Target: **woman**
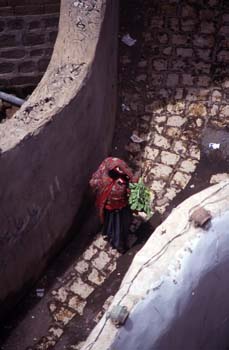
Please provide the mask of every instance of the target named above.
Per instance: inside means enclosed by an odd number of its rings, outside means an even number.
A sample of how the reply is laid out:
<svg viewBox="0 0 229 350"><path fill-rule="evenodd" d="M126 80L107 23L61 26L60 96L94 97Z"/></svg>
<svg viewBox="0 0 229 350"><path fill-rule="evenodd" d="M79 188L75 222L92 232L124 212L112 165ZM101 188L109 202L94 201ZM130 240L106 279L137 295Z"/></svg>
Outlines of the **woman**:
<svg viewBox="0 0 229 350"><path fill-rule="evenodd" d="M132 216L132 213L128 204L128 192L129 182L135 182L138 180L133 175L132 171L124 161L117 158L108 157L103 161L96 172L91 176L90 185L96 196L96 205L99 210L99 214L101 222L103 225L103 235L107 237L112 246L122 253L126 251L127 247L127 239Z"/></svg>

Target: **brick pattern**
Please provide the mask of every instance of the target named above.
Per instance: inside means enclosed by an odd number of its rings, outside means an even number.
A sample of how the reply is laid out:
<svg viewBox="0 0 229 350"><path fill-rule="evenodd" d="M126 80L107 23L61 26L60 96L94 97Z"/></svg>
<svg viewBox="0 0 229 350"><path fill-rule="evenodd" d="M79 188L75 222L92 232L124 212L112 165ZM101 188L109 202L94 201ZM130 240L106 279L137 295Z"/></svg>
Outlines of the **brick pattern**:
<svg viewBox="0 0 229 350"><path fill-rule="evenodd" d="M130 140L126 146L126 158L131 160L132 165L141 170L145 181L151 190L152 206L153 212L164 213L171 202L188 184L200 160L200 149L199 142L201 134L205 126L210 123L217 127L224 127L229 125L228 93L229 84L228 80L229 44L228 38L229 28L228 13L229 9L226 3L218 0L200 1L180 1L172 0L168 1L154 2L154 6L149 6L143 22L135 27L143 26L141 34L133 29L123 27L121 37L128 31L132 37L137 39L136 44L132 47L122 44L120 48L120 64L122 68L120 76L120 91L121 110L117 129L122 130L127 127L136 135L142 139L143 143L136 143ZM114 144L118 144L118 132Z"/></svg>
<svg viewBox="0 0 229 350"><path fill-rule="evenodd" d="M99 234L81 257L72 263L71 267L61 280L61 286L58 288L51 291L51 296L48 307L50 315L50 326L46 335L37 341L35 345L28 348L31 350L41 350L53 348L64 333L65 329L73 318L76 317L81 318L84 323L83 315L90 299L90 295L96 290L96 288L103 284L104 280L116 269L117 260L121 255L107 243ZM94 323L97 323L109 306L114 296L110 295L99 312L94 319Z"/></svg>
<svg viewBox="0 0 229 350"><path fill-rule="evenodd" d="M24 1L18 0L0 0L0 89L8 90L13 88L18 89L25 87L29 87L34 88L42 77L49 63L53 48L56 39L58 28L60 5L60 0L49 0L36 2L28 0Z"/></svg>

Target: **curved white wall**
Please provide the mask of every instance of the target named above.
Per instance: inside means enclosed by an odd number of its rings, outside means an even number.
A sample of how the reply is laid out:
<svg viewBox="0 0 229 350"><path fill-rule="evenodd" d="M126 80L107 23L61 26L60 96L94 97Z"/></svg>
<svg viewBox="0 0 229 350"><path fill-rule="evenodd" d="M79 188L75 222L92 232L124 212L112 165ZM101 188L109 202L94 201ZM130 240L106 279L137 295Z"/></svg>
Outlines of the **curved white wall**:
<svg viewBox="0 0 229 350"><path fill-rule="evenodd" d="M122 349L129 350L212 350L216 349L225 350L229 343L228 331L229 327L229 303L228 299L229 289L229 233L228 229L229 215L229 180L209 188L191 197L178 206L165 221L153 234L143 248L136 256L108 312L117 304L128 307L130 314L125 324L118 331L105 315L89 337L82 350L93 350L103 349L116 350ZM193 223L189 221L190 215L198 206L202 206L211 212L213 218L209 229L195 228Z"/></svg>

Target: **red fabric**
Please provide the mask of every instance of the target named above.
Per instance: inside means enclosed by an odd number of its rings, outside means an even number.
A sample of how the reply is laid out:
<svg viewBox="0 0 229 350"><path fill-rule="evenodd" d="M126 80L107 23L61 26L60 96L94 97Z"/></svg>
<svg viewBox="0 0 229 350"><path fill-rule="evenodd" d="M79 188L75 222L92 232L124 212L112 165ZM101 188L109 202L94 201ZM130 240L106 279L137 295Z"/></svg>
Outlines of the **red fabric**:
<svg viewBox="0 0 229 350"><path fill-rule="evenodd" d="M117 158L108 157L101 163L98 169L92 176L90 181L90 185L92 189L96 194L96 205L99 210L99 215L102 222L104 218L104 208L109 210L120 209L128 205L127 188L127 184L125 180L121 176L117 179L112 179L109 175L109 171L119 167L123 173L129 177L129 182L135 182L137 179L134 178L132 170L129 167L124 161Z"/></svg>

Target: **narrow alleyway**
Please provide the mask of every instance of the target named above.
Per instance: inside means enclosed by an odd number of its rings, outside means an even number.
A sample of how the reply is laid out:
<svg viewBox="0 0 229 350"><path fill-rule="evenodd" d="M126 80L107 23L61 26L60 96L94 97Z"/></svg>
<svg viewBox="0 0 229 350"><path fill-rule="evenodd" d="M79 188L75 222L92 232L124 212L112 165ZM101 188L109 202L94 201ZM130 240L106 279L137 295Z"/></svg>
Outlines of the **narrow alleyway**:
<svg viewBox="0 0 229 350"><path fill-rule="evenodd" d="M229 3L225 0L191 0L187 1L179 0L128 0L121 2L120 12L119 55L119 89L118 112L112 154L127 160L135 170L140 170L151 191L153 203L153 215L149 223L142 223L136 234L130 237L134 243L129 251L121 256L104 241L100 235L88 230L87 221L82 229L82 241L78 234L49 267L42 278L14 311L14 315L0 329L0 350L45 350L49 349L62 350L80 349L85 339L108 306L117 290L134 256L157 225L171 212L172 208L187 197L210 185L211 175L219 173L228 173L229 165L229 144L228 140L229 122ZM136 41L132 47L122 42L122 37L128 33Z"/></svg>

